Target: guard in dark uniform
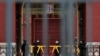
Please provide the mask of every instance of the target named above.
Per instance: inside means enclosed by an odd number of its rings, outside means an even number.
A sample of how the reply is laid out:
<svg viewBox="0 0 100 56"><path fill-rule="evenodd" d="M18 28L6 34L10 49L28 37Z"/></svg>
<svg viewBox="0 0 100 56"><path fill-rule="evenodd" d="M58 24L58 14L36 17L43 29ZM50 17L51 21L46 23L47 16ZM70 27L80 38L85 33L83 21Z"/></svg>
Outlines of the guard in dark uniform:
<svg viewBox="0 0 100 56"><path fill-rule="evenodd" d="M55 56L60 56L60 47L57 48L59 50L57 51L55 48L54 53ZM57 41L55 41L55 45L59 45L59 41L57 40ZM58 52L59 51L59 52Z"/></svg>
<svg viewBox="0 0 100 56"><path fill-rule="evenodd" d="M38 40L36 40L35 44L34 42L34 46L33 53L34 51L34 56L41 56L41 52L39 51L37 54L38 48L39 43L40 45L40 41Z"/></svg>
<svg viewBox="0 0 100 56"><path fill-rule="evenodd" d="M81 41L80 42L80 47L79 45L80 49L80 56L86 56L86 44L84 40L83 40Z"/></svg>
<svg viewBox="0 0 100 56"><path fill-rule="evenodd" d="M27 44L25 39L21 47L21 48L23 55L24 56L25 56L25 49Z"/></svg>

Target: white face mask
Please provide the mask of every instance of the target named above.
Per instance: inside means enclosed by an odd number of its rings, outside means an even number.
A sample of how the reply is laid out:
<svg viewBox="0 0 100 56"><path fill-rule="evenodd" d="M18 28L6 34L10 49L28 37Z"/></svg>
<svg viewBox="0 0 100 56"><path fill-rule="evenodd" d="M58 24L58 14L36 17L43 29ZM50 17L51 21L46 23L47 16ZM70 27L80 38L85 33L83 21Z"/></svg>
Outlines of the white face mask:
<svg viewBox="0 0 100 56"><path fill-rule="evenodd" d="M59 43L59 41L54 42L57 43Z"/></svg>
<svg viewBox="0 0 100 56"><path fill-rule="evenodd" d="M80 43L83 43L81 40Z"/></svg>
<svg viewBox="0 0 100 56"><path fill-rule="evenodd" d="M38 39L37 42L40 42Z"/></svg>

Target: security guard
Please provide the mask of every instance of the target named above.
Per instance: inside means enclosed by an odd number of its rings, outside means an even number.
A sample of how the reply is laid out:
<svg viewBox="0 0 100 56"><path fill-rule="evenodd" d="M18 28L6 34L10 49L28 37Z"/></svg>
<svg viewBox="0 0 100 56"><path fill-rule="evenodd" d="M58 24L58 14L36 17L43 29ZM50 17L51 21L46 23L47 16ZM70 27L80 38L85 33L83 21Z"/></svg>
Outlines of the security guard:
<svg viewBox="0 0 100 56"><path fill-rule="evenodd" d="M34 56L41 56L41 52L39 51L37 54L39 43L40 45L40 41L38 40L36 40L35 44L34 42L34 46L33 50Z"/></svg>
<svg viewBox="0 0 100 56"><path fill-rule="evenodd" d="M57 47L58 51L56 49L54 50L54 54L55 56L60 56L60 47ZM55 41L55 45L59 45L59 41L58 40ZM58 52L59 51L59 52Z"/></svg>
<svg viewBox="0 0 100 56"><path fill-rule="evenodd" d="M24 40L22 46L21 47L22 53L23 51L23 56L25 56L26 52L26 48L27 44L26 40Z"/></svg>
<svg viewBox="0 0 100 56"><path fill-rule="evenodd" d="M80 49L80 56L86 56L86 44L84 40L81 40L80 43L80 47L79 45Z"/></svg>

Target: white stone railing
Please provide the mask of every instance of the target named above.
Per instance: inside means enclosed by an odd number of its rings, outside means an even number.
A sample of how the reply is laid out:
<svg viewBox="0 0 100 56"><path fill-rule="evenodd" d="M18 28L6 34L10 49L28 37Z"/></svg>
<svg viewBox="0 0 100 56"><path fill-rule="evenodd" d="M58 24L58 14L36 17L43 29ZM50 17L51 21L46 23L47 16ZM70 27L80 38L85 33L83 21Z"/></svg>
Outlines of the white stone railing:
<svg viewBox="0 0 100 56"><path fill-rule="evenodd" d="M87 55L85 56L100 56L100 42L91 42L93 43L88 42L86 45L87 49L87 53L86 51ZM0 43L0 56L6 56L6 43ZM12 54L11 52L12 56L16 56L16 48L15 43L12 43Z"/></svg>
<svg viewBox="0 0 100 56"><path fill-rule="evenodd" d="M0 56L6 56L6 45L8 44L4 43L0 43ZM11 52L12 56L16 56L16 48L15 43L12 43L12 51Z"/></svg>
<svg viewBox="0 0 100 56"><path fill-rule="evenodd" d="M100 56L100 42L88 42L87 45L87 56Z"/></svg>

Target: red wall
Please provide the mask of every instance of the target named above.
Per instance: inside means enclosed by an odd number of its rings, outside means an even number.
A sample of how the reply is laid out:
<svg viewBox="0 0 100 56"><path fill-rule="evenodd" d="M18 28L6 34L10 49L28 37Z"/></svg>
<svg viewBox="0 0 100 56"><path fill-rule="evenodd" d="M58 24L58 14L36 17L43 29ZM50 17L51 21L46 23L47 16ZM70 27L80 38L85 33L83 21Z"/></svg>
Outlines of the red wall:
<svg viewBox="0 0 100 56"><path fill-rule="evenodd" d="M100 42L100 3L94 2L91 4L92 16L91 14L92 26L91 30L92 28L91 35L93 37L92 40L94 42ZM88 36L89 34L89 32L88 34L86 30L86 35ZM86 17L87 15L87 8L86 9ZM87 26L88 22L88 20L86 23ZM90 5L88 4L86 4L86 6ZM88 19L88 17L85 18ZM87 30L89 29L85 29ZM86 38L88 38L87 36Z"/></svg>
<svg viewBox="0 0 100 56"><path fill-rule="evenodd" d="M6 42L6 3L4 2L0 2L0 42ZM12 39L14 43L15 39L15 3L13 3L12 6L13 7L12 12L13 12L12 15L13 22L12 23Z"/></svg>
<svg viewBox="0 0 100 56"><path fill-rule="evenodd" d="M5 25L5 20L6 16L5 18L6 12L6 4L4 2L0 2L0 8L1 6L0 11L0 42L4 42L6 40L5 37L6 37L5 34L5 28L6 30Z"/></svg>
<svg viewBox="0 0 100 56"><path fill-rule="evenodd" d="M77 38L78 37L77 35L78 29L77 31L78 25L77 21L78 23L77 18L78 18L76 14L74 21L74 37Z"/></svg>
<svg viewBox="0 0 100 56"><path fill-rule="evenodd" d="M93 17L92 15L93 19L93 41L98 42L100 42L100 3L93 3L92 6L92 13Z"/></svg>

